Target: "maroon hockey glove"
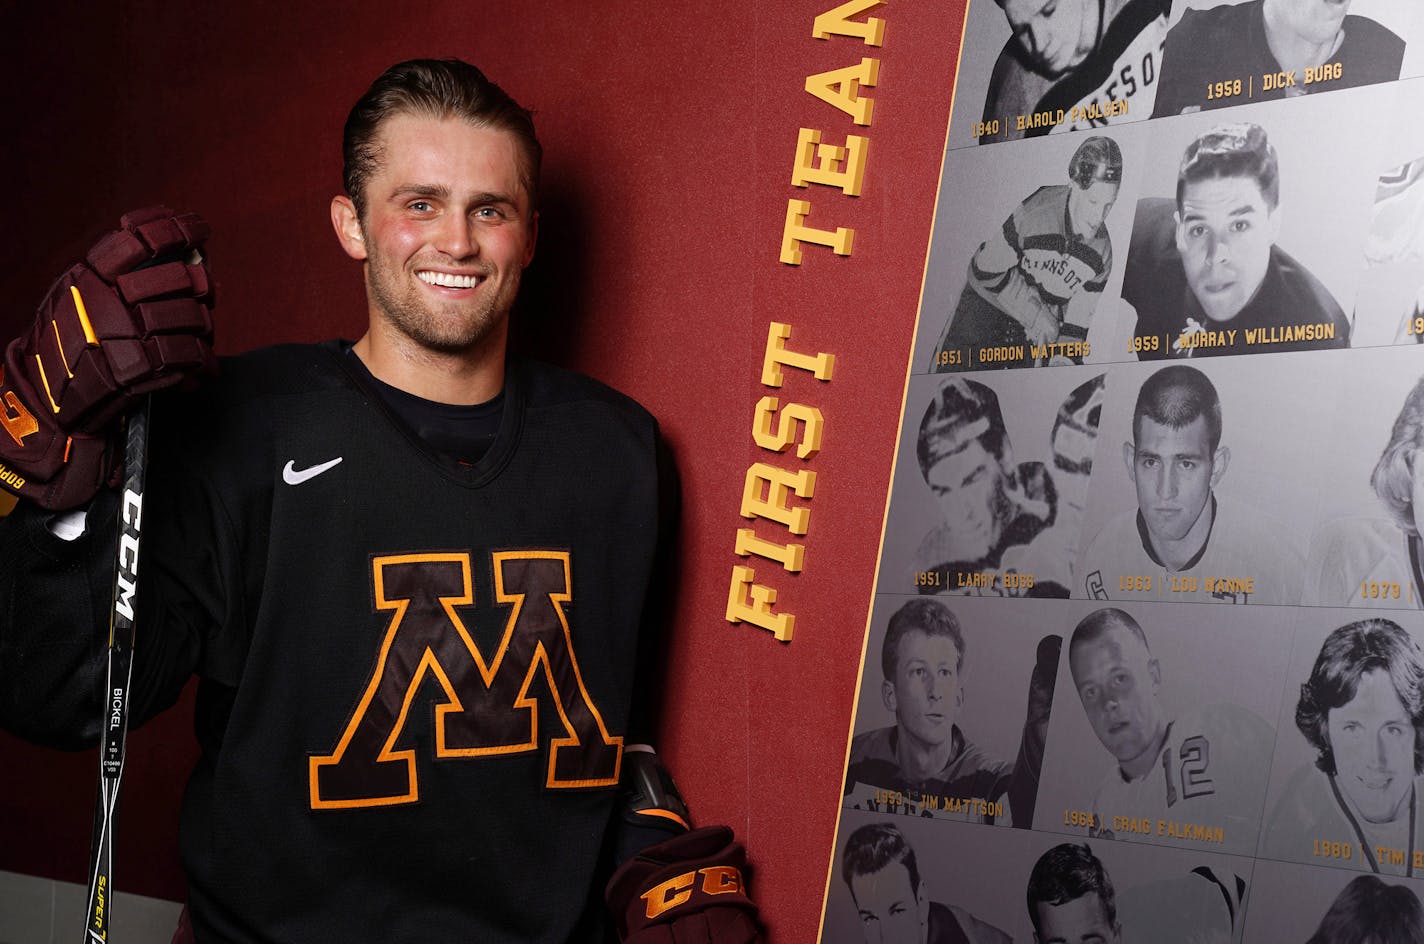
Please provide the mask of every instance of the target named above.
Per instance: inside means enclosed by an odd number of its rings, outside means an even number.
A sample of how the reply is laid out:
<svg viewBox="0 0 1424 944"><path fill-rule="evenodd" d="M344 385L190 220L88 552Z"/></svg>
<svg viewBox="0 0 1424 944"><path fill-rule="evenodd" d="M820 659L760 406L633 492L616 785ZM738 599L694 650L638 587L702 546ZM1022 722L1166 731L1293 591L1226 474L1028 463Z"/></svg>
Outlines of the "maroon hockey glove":
<svg viewBox="0 0 1424 944"><path fill-rule="evenodd" d="M210 229L198 215L155 207L125 214L118 229L98 240L84 260L64 273L41 301L33 329L8 344L0 371L0 485L51 510L83 505L109 478L116 464L115 420L145 394L185 382L212 368L212 279L200 251Z"/></svg>
<svg viewBox="0 0 1424 944"><path fill-rule="evenodd" d="M744 877L746 858L744 849L727 826L704 827L649 847L615 871L604 895L624 944L752 944L761 940L756 907L747 896Z"/></svg>

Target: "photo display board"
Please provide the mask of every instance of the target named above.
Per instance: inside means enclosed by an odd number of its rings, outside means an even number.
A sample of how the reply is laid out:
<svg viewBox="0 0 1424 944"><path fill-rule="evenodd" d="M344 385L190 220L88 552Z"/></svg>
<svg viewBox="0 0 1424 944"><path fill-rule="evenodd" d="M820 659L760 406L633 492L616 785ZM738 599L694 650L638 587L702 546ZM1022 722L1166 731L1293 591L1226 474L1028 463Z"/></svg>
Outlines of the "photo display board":
<svg viewBox="0 0 1424 944"><path fill-rule="evenodd" d="M1406 941L1424 937L1424 282L1424 5L1406 0L970 0L868 628L820 939L827 942L1182 941Z"/></svg>

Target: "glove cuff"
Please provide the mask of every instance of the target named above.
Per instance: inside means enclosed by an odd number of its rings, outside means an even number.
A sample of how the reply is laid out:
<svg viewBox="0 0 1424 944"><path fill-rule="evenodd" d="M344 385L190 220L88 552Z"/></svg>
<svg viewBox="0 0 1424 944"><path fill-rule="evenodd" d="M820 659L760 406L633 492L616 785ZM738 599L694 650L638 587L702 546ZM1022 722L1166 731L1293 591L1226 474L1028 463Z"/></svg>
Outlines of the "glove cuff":
<svg viewBox="0 0 1424 944"><path fill-rule="evenodd" d="M750 920L756 915L756 906L746 895L744 875L746 852L728 827L710 825L649 847L618 869L606 887L605 898L617 922L620 934L626 941L659 925L670 925L711 909L728 909L745 914Z"/></svg>

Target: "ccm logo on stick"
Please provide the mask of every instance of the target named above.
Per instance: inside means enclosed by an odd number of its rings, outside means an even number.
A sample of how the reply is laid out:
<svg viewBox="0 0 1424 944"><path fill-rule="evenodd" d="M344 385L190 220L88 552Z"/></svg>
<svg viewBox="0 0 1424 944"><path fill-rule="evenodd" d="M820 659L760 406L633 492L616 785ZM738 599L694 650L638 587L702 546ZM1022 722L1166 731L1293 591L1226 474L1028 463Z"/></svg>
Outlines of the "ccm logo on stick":
<svg viewBox="0 0 1424 944"><path fill-rule="evenodd" d="M134 620L133 603L137 579L139 538L141 519L142 494L129 489L123 495L122 518L123 531L120 537L118 561L119 567L116 577L115 613L130 621Z"/></svg>

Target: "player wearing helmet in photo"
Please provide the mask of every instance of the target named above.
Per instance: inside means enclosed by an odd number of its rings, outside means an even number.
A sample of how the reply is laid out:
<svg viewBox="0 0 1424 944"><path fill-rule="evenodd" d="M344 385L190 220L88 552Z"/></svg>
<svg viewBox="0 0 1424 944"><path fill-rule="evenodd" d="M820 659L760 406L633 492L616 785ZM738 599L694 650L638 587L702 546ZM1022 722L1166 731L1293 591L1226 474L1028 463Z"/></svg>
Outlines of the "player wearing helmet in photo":
<svg viewBox="0 0 1424 944"><path fill-rule="evenodd" d="M891 823L873 823L859 827L848 838L842 854L841 875L859 915L866 944L1010 944L1013 938L960 907L930 900L929 879L920 869L914 849L897 826Z"/></svg>
<svg viewBox="0 0 1424 944"><path fill-rule="evenodd" d="M895 724L856 735L852 742L845 786L845 807L987 823L1009 823L1025 828L1031 827L1053 694L1061 637L1049 636L1040 641L1029 685L1028 708L1017 759L1012 763L989 756L968 737L961 724L967 692L964 679L967 649L964 631L956 615L938 599L919 598L903 603L889 619L881 651L881 697L884 707L895 714ZM998 816L996 803L1007 801L1009 816ZM887 793L898 797L893 805L885 803Z"/></svg>
<svg viewBox="0 0 1424 944"><path fill-rule="evenodd" d="M1146 117L1150 112L1171 10L1171 0L998 0L1012 33L994 65L983 111L983 121L1000 120L999 132L978 138L980 145L1059 131L1082 130L1126 119ZM1033 122L1019 128L1018 117L1052 112L1051 123ZM1064 120L1057 121L1056 112L1064 110Z"/></svg>
<svg viewBox="0 0 1424 944"><path fill-rule="evenodd" d="M1051 436L1053 470L1036 460L1016 464L996 393L983 383L958 377L945 381L922 416L917 443L918 468L940 507L941 519L923 538L915 554L915 585L918 592L987 595L1068 596L1078 528L1085 499L1106 375L1098 375L1073 389L1060 407ZM1001 578L985 581L983 575L1001 568L1032 577L1008 587Z"/></svg>
<svg viewBox="0 0 1424 944"><path fill-rule="evenodd" d="M970 261L967 279L956 307L947 320L930 366L933 371L1026 366L1049 361L1048 357L1036 358L1029 347L1064 343L1070 352L1081 351L1090 323L1112 268L1112 244L1105 224L1120 191L1123 164L1119 145L1107 136L1092 136L1080 143L1068 165L1069 183L1041 187L1016 207L993 234L981 244ZM978 353L982 348L1019 347L1024 349L1021 357L980 362ZM952 367L940 352L959 349L967 353L960 366ZM1081 363L1082 354L1058 358Z"/></svg>
<svg viewBox="0 0 1424 944"><path fill-rule="evenodd" d="M1398 80L1406 44L1400 37L1370 18L1349 13L1352 0L1248 0L1196 9L1188 8L1168 33L1161 76L1152 113L1154 117L1187 113Z"/></svg>
<svg viewBox="0 0 1424 944"><path fill-rule="evenodd" d="M1161 336L1165 343L1139 352L1142 359L1240 354L1255 351L1281 352L1349 346L1351 322L1326 287L1314 275L1277 245L1281 224L1279 159L1263 128L1250 122L1217 126L1195 138L1185 149L1178 170L1175 199L1151 197L1138 201L1121 296L1137 312L1136 336ZM1263 330L1271 341L1263 344L1257 334Z"/></svg>
<svg viewBox="0 0 1424 944"><path fill-rule="evenodd" d="M1419 455L1424 445L1424 379L1411 388L1392 427L1390 436L1371 474L1370 483L1385 516L1365 515L1335 519L1323 525L1313 537L1307 561L1304 603L1317 605L1416 608L1424 607L1424 541L1421 537L1419 499L1424 497L1424 464Z"/></svg>
<svg viewBox="0 0 1424 944"><path fill-rule="evenodd" d="M1255 850L1274 737L1272 726L1248 709L1222 702L1172 714L1161 700L1165 674L1137 620L1121 609L1107 608L1092 612L1077 624L1069 643L1069 666L1076 692L1092 730L1114 761L1089 803L1093 819L1089 834L1121 840L1204 847L1246 855Z"/></svg>
<svg viewBox="0 0 1424 944"><path fill-rule="evenodd" d="M1149 594L1153 599L1188 599L1209 602L1294 604L1301 592L1301 556L1280 538L1280 525L1245 505L1223 499L1215 492L1227 472L1231 451L1222 444L1223 414L1218 392L1204 372L1180 363L1158 369L1141 385L1134 409L1131 440L1123 443L1123 459L1136 492L1136 507L1113 518L1088 543L1078 563L1081 594L1094 599L1128 599Z"/></svg>
<svg viewBox="0 0 1424 944"><path fill-rule="evenodd" d="M1331 632L1322 645L1309 676L1301 686L1295 713L1296 726L1316 752L1315 761L1292 774L1263 831L1260 854L1280 859L1407 876L1424 875L1415 858L1424 854L1424 823L1419 820L1419 776L1424 769L1424 652L1401 626L1384 619L1367 619L1344 625Z"/></svg>

